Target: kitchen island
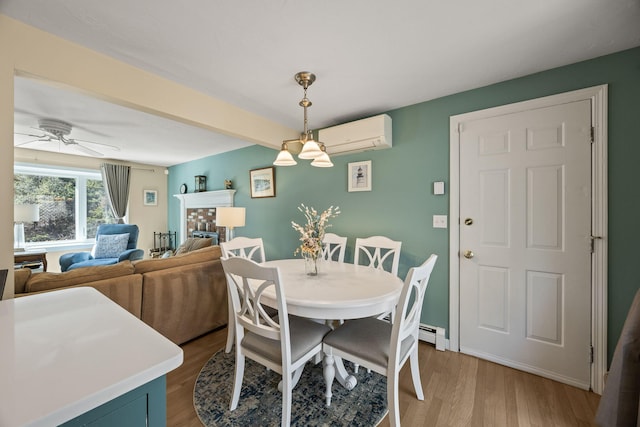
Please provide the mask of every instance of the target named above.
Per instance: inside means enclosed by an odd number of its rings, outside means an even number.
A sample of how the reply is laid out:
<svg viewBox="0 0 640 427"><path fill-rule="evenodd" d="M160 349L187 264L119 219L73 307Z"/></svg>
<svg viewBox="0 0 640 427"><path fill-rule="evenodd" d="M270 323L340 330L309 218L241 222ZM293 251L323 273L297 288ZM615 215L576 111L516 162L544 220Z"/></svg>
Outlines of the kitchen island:
<svg viewBox="0 0 640 427"><path fill-rule="evenodd" d="M96 425L143 426L166 426L166 389L165 374L183 364L183 350L93 288L79 287L0 301L0 425L4 427L25 426L83 425L92 422Z"/></svg>

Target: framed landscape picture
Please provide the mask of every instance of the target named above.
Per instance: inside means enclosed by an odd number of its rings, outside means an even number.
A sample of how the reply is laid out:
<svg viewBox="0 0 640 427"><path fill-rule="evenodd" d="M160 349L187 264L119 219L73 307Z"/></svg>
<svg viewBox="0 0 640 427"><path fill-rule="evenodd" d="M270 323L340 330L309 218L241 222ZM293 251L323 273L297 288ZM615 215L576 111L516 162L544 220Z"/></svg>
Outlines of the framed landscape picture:
<svg viewBox="0 0 640 427"><path fill-rule="evenodd" d="M251 197L256 198L275 197L276 193L275 182L274 167L267 167L265 168L250 170L250 183Z"/></svg>
<svg viewBox="0 0 640 427"><path fill-rule="evenodd" d="M371 161L364 161L360 162L348 163L348 192L368 191L372 191L372 172Z"/></svg>
<svg viewBox="0 0 640 427"><path fill-rule="evenodd" d="M155 190L143 190L143 202L145 206L157 206L157 191Z"/></svg>

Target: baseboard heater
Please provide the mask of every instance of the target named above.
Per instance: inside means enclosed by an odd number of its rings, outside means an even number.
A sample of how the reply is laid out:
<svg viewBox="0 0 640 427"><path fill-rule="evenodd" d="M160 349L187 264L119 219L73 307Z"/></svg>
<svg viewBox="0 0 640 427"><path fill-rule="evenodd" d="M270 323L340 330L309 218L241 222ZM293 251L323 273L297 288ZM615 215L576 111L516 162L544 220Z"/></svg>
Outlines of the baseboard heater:
<svg viewBox="0 0 640 427"><path fill-rule="evenodd" d="M421 323L419 326L419 339L425 342L431 343L435 345L436 350L445 351L446 345L445 332L444 328L427 325Z"/></svg>

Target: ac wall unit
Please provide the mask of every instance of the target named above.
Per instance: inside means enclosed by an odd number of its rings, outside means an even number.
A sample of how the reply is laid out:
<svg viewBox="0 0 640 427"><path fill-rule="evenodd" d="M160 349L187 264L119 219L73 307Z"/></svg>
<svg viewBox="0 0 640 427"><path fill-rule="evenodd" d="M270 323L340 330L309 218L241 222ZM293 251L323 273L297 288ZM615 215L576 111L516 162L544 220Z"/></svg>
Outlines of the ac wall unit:
<svg viewBox="0 0 640 427"><path fill-rule="evenodd" d="M390 148L392 147L392 124L391 117L385 114L380 115L347 123L319 130L318 136L318 140L325 144L327 154L334 155L351 154L371 150L376 150Z"/></svg>

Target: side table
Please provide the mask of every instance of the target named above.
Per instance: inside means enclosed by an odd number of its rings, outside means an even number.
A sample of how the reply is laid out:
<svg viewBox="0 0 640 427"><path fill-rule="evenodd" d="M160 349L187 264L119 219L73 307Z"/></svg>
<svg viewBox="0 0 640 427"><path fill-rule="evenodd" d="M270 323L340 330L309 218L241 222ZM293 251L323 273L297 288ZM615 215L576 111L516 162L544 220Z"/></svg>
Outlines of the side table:
<svg viewBox="0 0 640 427"><path fill-rule="evenodd" d="M46 249L34 249L32 250L27 250L18 252L14 252L14 264L17 266L22 265L23 267L26 263L33 262L42 262L43 271L47 272L47 261L46 256L47 252Z"/></svg>

